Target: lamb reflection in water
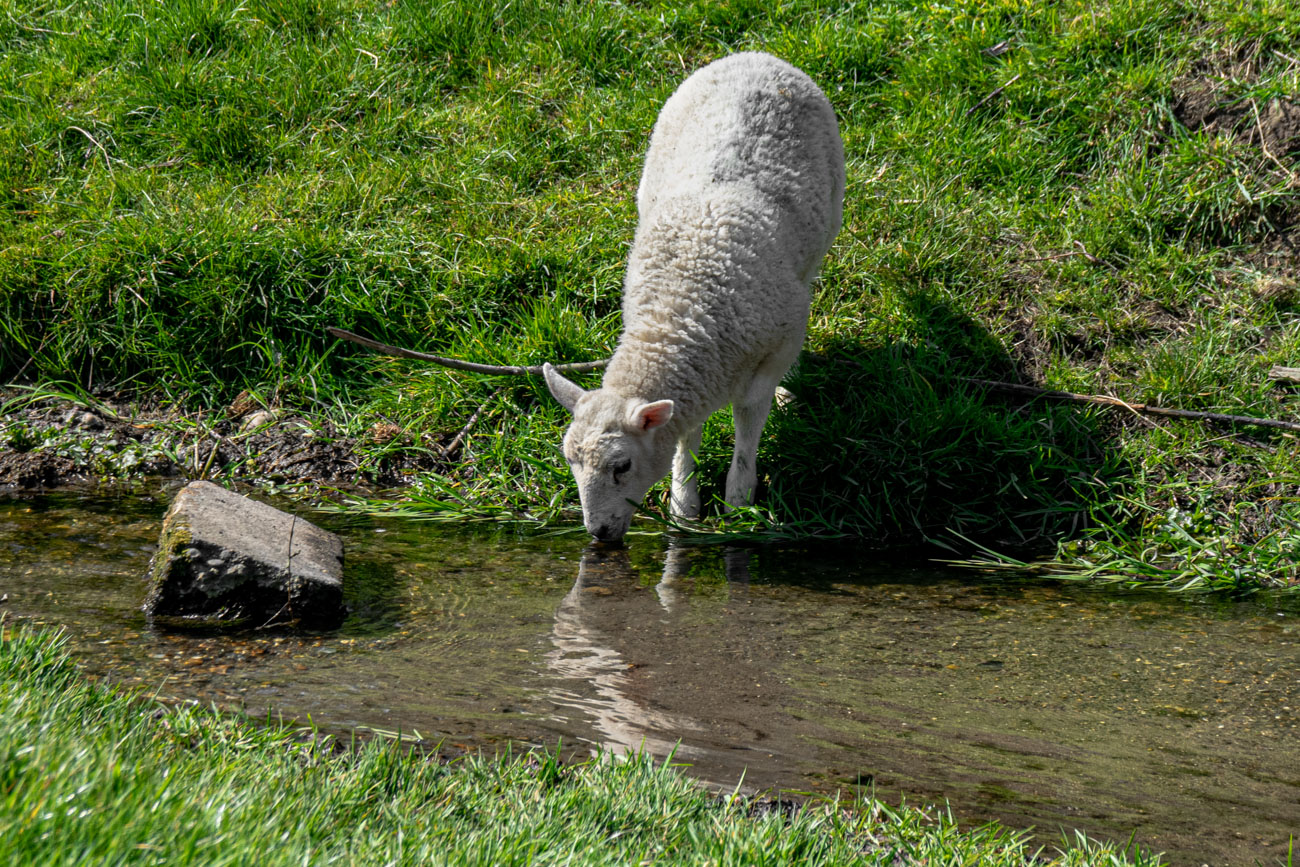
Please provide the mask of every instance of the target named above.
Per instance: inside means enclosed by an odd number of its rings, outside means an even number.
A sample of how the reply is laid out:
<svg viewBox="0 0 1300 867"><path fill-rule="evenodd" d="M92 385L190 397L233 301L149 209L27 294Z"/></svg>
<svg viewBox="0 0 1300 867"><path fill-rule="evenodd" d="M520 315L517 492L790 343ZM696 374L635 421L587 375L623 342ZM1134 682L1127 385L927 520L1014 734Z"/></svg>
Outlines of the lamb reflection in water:
<svg viewBox="0 0 1300 867"><path fill-rule="evenodd" d="M686 549L674 547L667 551L663 572L652 593L646 592L626 550L593 544L584 551L575 584L556 610L552 639L555 649L547 655L548 668L559 681L580 682L571 686L556 685L549 691L563 721L562 708L581 712L600 735L596 746L619 755L640 750L661 756L673 753L684 760L701 757L704 751L689 744L689 735L704 728L699 722L683 714L657 708L645 696L653 690L638 672L638 666L613 647L614 637L626 635L629 630L654 629L671 633L688 606L680 585L688 572L690 559ZM726 553L726 572L729 583L747 584L749 551L731 550Z"/></svg>

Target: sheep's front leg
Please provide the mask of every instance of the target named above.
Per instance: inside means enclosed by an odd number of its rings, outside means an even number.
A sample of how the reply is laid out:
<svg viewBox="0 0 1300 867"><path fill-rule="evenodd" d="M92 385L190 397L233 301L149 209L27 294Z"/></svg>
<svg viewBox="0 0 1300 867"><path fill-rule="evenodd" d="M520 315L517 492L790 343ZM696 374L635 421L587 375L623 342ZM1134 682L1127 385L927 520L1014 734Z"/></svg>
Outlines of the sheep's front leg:
<svg viewBox="0 0 1300 867"><path fill-rule="evenodd" d="M759 374L750 384L743 399L733 404L733 414L735 429L735 443L732 462L728 473L726 489L726 503L732 508L751 505L754 499L756 483L756 453L761 434L771 409L773 398L779 379Z"/></svg>
<svg viewBox="0 0 1300 867"><path fill-rule="evenodd" d="M697 481L695 477L696 459L702 437L702 423L684 434L678 442L672 469L671 496L671 513L676 518L693 520L699 518L701 505Z"/></svg>

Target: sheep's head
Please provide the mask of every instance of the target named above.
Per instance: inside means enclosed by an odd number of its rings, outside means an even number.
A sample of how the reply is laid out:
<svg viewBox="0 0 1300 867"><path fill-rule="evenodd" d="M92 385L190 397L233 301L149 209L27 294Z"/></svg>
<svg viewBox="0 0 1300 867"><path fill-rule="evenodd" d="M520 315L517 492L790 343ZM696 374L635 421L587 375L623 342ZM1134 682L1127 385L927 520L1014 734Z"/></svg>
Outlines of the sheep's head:
<svg viewBox="0 0 1300 867"><path fill-rule="evenodd" d="M599 541L619 541L626 532L636 508L651 486L669 472L675 447L674 438L666 427L674 413L671 399L648 402L619 395L607 389L583 390L546 364L544 371L548 387L554 397L574 415L565 436L563 450L578 485L585 527Z"/></svg>

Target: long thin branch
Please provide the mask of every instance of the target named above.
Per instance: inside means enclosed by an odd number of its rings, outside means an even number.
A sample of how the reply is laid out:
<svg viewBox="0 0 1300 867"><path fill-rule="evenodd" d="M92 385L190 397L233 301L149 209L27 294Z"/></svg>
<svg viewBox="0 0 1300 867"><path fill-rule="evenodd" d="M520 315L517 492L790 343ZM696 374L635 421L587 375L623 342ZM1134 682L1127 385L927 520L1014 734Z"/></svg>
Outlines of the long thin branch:
<svg viewBox="0 0 1300 867"><path fill-rule="evenodd" d="M1168 408L1140 403L1132 403L1108 396L1098 395L1085 395L1039 388L1032 386L966 377L961 377L964 381L994 390L1064 401L1118 407L1142 414L1239 424L1247 424L1300 432L1300 423L1267 418Z"/></svg>
<svg viewBox="0 0 1300 867"><path fill-rule="evenodd" d="M434 355L398 347L377 341L340 328L327 327L327 332L335 337L356 343L386 354L430 362L447 368L478 373L523 376L541 376L544 372L542 366L505 366L476 363ZM564 373L584 373L604 368L608 364L609 358L596 361L554 365L556 371Z"/></svg>
<svg viewBox="0 0 1300 867"><path fill-rule="evenodd" d="M1132 403L1105 395L1086 395L1041 388L1034 386L968 377L959 377L964 381L993 390L1061 401L1118 407L1140 414L1237 424L1247 424L1291 431L1300 431L1300 423L1268 418L1169 408L1140 403ZM335 327L328 327L327 331L333 336L354 342L387 354L431 362L449 368L479 373L542 376L542 366L501 366L462 361L393 346ZM609 358L595 361L554 366L560 372L588 372L606 367ZM1276 367L1270 373L1271 379L1290 380L1299 370L1292 368ZM860 367L855 361L839 358L838 362ZM470 420L470 427L482 411L481 407ZM464 436L458 435L456 445Z"/></svg>

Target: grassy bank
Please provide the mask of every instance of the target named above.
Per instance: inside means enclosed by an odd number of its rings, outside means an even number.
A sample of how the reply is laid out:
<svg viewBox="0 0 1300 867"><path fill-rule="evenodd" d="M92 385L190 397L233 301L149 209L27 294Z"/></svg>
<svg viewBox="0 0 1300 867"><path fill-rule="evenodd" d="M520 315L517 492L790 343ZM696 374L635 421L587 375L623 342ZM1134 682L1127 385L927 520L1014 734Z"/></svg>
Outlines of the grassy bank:
<svg viewBox="0 0 1300 867"><path fill-rule="evenodd" d="M632 233L639 162L659 105L690 70L734 49L767 49L806 69L826 89L840 117L849 163L846 220L817 290L805 361L789 386L800 400L774 415L762 446L763 506L731 527L787 535L848 535L886 546L938 541L968 553L966 539L1074 574L1187 588L1295 587L1300 580L1300 456L1294 432L1148 418L1121 410L1006 398L964 378L997 379L1195 410L1300 420L1295 392L1266 378L1272 364L1299 365L1300 10L1283 0L1130 0L1108 4L988 0L940 6L908 2L589 3L264 0L249 3L88 0L67 6L8 0L0 25L0 381L61 381L89 389L128 385L192 408L221 408L245 390L264 403L304 408L355 436L384 424L388 446L435 450L467 428L452 467L422 476L401 508L427 516L506 515L550 519L577 501L557 446L565 417L537 382L462 375L373 357L324 336L333 324L397 344L484 362L578 361L607 355L617 335L621 263ZM707 427L701 471L706 492L719 492L730 442L724 413Z"/></svg>
<svg viewBox="0 0 1300 867"><path fill-rule="evenodd" d="M10 864L536 864L846 864L1117 865L1158 863L1147 856L1128 860L1108 846L1076 838L1055 855L1037 851L1014 832L992 826L962 831L948 815L867 802L851 812L829 803L812 805L788 818L781 811L753 814L742 798L718 801L671 767L643 758L564 765L548 754L468 759L445 765L382 741L339 752L313 732L276 725L262 726L197 707L165 707L84 681L70 661L60 640L48 633L8 628L0 634L0 860Z"/></svg>

